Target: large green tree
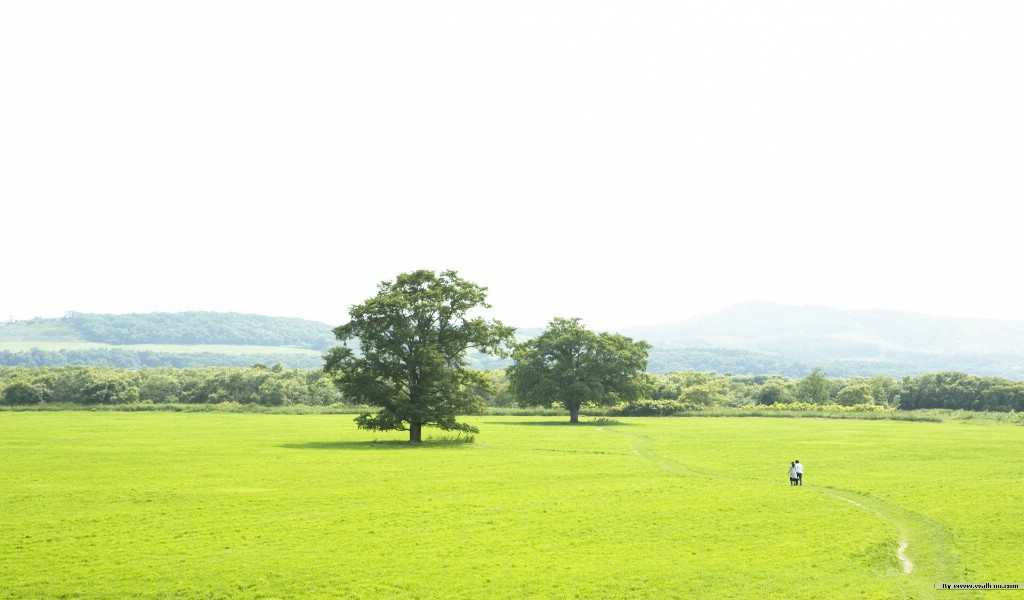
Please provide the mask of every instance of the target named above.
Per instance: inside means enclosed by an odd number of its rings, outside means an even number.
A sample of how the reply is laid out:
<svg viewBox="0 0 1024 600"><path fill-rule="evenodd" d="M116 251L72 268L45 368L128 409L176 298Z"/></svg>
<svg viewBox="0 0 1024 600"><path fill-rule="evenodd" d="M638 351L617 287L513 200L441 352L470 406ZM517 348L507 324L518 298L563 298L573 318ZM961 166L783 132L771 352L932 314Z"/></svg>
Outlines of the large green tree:
<svg viewBox="0 0 1024 600"><path fill-rule="evenodd" d="M456 421L456 415L477 411L480 400L474 389L486 388L489 380L481 373L467 367L466 350L473 348L486 354L507 355L507 347L514 341L514 328L473 315L478 309L491 307L486 302L486 288L460 278L455 271L418 270L379 284L377 296L349 309L350 321L334 330L337 339L343 343L358 339L358 349L345 345L332 348L325 357L325 369L335 375L337 385L347 400L368 404L380 408L375 414L367 413L355 418L359 428L375 430L409 430L409 442L421 442L423 426L436 426L442 429L475 432L476 428Z"/></svg>
<svg viewBox="0 0 1024 600"><path fill-rule="evenodd" d="M578 423L580 409L585 404L608 405L636 398L639 394L643 383L640 376L647 368L649 344L617 334L592 332L582 325L580 319L555 318L550 322L547 330L540 335L517 345L513 353L514 363L507 371L511 391L521 405L561 405L569 411L571 423Z"/></svg>

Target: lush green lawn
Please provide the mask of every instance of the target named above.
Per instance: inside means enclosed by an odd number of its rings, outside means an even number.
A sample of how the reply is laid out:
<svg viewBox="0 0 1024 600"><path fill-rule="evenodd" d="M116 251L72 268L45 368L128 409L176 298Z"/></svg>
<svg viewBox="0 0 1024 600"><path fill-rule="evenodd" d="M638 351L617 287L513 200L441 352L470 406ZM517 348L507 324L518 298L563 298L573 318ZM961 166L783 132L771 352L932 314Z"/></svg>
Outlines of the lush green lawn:
<svg viewBox="0 0 1024 600"><path fill-rule="evenodd" d="M620 425L567 426L550 418L480 417L471 420L483 430L472 445L433 440L417 448L399 441L404 436L355 431L351 416L62 412L0 414L0 598L885 598L972 597L969 592L934 591L935 581L1024 581L1024 427L996 424L747 418L621 419ZM791 489L785 472L793 458L807 464L806 486ZM896 552L902 541L914 569L907 574Z"/></svg>

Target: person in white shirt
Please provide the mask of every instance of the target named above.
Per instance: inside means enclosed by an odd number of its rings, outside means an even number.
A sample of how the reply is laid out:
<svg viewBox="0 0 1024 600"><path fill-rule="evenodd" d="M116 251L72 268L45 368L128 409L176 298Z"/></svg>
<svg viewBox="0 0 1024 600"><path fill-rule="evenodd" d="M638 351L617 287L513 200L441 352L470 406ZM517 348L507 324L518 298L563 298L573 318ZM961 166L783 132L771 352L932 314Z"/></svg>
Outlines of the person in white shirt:
<svg viewBox="0 0 1024 600"><path fill-rule="evenodd" d="M798 478L796 469L795 462L791 462L791 467L790 465L789 473L790 485L793 486L797 485Z"/></svg>
<svg viewBox="0 0 1024 600"><path fill-rule="evenodd" d="M797 485L802 486L803 476L803 466L799 460L794 461L794 466L796 471L797 481Z"/></svg>

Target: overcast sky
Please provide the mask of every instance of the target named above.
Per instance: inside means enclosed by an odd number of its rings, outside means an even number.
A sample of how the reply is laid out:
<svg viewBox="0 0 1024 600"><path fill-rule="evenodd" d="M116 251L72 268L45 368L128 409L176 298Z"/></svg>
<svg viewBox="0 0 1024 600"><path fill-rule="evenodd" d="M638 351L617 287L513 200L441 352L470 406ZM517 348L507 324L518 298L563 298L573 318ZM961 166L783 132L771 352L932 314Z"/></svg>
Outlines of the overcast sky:
<svg viewBox="0 0 1024 600"><path fill-rule="evenodd" d="M343 323L349 307L375 294L377 283L413 269L451 269L490 289L491 315L517 326L543 325L555 316L580 317L594 329L672 322L748 300L905 310L943 315L1024 320L1021 273L1024 190L1024 2L1008 1L529 1L64 1L33 0L0 3L0 247L3 262L0 319L58 316L68 311L114 313L195 310L248 312Z"/></svg>

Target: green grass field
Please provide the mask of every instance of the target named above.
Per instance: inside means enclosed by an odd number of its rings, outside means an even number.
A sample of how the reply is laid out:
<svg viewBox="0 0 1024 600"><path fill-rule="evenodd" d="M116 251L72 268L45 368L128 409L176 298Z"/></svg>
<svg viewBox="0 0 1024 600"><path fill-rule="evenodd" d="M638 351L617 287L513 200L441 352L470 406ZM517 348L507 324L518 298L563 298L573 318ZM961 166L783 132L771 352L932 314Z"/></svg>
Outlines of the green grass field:
<svg viewBox="0 0 1024 600"><path fill-rule="evenodd" d="M931 423L810 419L732 418L630 419L571 427L551 417L479 417L468 419L482 429L473 444L455 443L432 431L420 448L402 442L403 435L356 431L350 415L289 415L69 412L0 413L0 598L838 598L930 598L1015 597L1023 592L936 591L932 584L946 581L1015 582L1024 580L1024 462L1024 427L988 422ZM807 465L805 487L790 488L785 471L793 458Z"/></svg>

